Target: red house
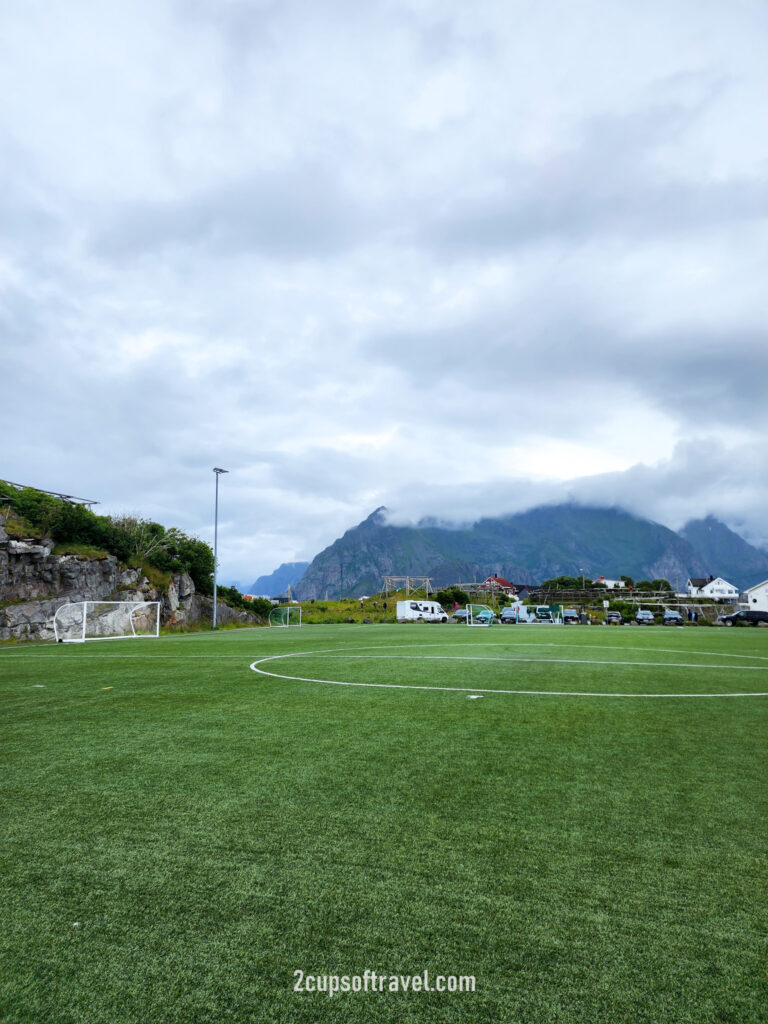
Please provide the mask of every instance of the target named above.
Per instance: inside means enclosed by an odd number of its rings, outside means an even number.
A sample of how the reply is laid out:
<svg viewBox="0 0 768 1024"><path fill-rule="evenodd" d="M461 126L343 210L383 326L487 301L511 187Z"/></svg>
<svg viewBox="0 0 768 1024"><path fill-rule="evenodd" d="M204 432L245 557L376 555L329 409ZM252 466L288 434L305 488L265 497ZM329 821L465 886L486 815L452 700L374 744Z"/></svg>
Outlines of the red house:
<svg viewBox="0 0 768 1024"><path fill-rule="evenodd" d="M498 576L490 576L481 585L483 589L490 591L500 592L510 596L516 595L517 589L513 583L502 577Z"/></svg>

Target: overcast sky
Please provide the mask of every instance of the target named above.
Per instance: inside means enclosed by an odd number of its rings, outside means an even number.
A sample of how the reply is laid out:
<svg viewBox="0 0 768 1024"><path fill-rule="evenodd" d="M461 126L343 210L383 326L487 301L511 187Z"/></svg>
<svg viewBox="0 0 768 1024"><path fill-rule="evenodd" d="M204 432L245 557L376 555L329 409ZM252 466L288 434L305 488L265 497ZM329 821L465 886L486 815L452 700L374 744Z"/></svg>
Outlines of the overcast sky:
<svg viewBox="0 0 768 1024"><path fill-rule="evenodd" d="M762 0L663 0L610 4L600 0L124 0L26 1L0 10L0 282L2 478L99 500L101 513L135 512L213 541L214 466L222 466L218 541L222 579L246 585L281 562L309 558L383 503L402 521L425 514L468 519L562 498L623 505L671 526L713 512L757 542L768 542L768 8Z"/></svg>

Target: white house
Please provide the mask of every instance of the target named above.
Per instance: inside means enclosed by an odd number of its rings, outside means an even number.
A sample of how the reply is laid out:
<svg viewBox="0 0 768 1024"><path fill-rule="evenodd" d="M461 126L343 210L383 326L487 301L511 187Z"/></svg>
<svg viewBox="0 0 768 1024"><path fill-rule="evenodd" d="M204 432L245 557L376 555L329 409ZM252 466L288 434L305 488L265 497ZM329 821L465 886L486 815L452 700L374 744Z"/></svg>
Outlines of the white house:
<svg viewBox="0 0 768 1024"><path fill-rule="evenodd" d="M754 610L761 610L768 611L768 579L745 590L740 599L742 604L746 604L749 609Z"/></svg>
<svg viewBox="0 0 768 1024"><path fill-rule="evenodd" d="M606 578L602 575L591 582L600 584L609 589L626 588L626 581Z"/></svg>
<svg viewBox="0 0 768 1024"><path fill-rule="evenodd" d="M686 591L688 597L708 598L714 600L720 600L737 601L739 596L738 588L721 578L710 576L706 578L689 578Z"/></svg>

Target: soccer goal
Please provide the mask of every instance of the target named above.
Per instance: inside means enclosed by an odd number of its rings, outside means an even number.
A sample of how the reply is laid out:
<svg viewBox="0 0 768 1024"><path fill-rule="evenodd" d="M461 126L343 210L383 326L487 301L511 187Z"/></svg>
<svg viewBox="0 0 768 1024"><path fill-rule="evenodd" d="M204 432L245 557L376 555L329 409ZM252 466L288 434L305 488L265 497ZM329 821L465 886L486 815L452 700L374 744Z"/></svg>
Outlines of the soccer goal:
<svg viewBox="0 0 768 1024"><path fill-rule="evenodd" d="M494 614L491 608L483 604L467 604L466 609L466 625L471 626L490 626L493 621Z"/></svg>
<svg viewBox="0 0 768 1024"><path fill-rule="evenodd" d="M83 601L64 604L57 609L53 621L55 641L67 643L114 639L158 637L160 622L160 602Z"/></svg>
<svg viewBox="0 0 768 1024"><path fill-rule="evenodd" d="M270 627L286 627L301 626L301 607L294 605L280 605L272 608L269 614L268 623Z"/></svg>

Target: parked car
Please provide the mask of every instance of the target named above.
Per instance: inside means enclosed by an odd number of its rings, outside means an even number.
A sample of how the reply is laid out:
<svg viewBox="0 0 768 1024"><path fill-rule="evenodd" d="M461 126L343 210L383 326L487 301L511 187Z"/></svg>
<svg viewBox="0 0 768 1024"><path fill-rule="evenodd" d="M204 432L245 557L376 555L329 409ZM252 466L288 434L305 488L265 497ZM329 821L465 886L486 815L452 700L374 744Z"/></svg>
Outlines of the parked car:
<svg viewBox="0 0 768 1024"><path fill-rule="evenodd" d="M574 623L578 624L580 620L579 615L576 609L563 609L563 620L564 624Z"/></svg>
<svg viewBox="0 0 768 1024"><path fill-rule="evenodd" d="M623 622L623 615L618 611L610 610L606 612L605 621L605 625L621 625Z"/></svg>
<svg viewBox="0 0 768 1024"><path fill-rule="evenodd" d="M726 626L743 625L750 625L757 626L762 623L768 625L768 612L757 610L745 610L743 609L731 614L720 616L717 621Z"/></svg>
<svg viewBox="0 0 768 1024"><path fill-rule="evenodd" d="M535 613L536 620L542 622L554 622L551 609L547 606L542 605L540 606L536 606Z"/></svg>
<svg viewBox="0 0 768 1024"><path fill-rule="evenodd" d="M652 611L640 609L637 612L635 616L635 622L640 625L655 625L655 617Z"/></svg>
<svg viewBox="0 0 768 1024"><path fill-rule="evenodd" d="M491 610L486 608L474 613L473 617L473 621L478 624L489 625L500 622L499 618ZM452 616L459 624L466 624L468 615L467 608L459 609L453 612Z"/></svg>
<svg viewBox="0 0 768 1024"><path fill-rule="evenodd" d="M508 606L501 610L500 621L503 624L517 624L519 613L517 606Z"/></svg>
<svg viewBox="0 0 768 1024"><path fill-rule="evenodd" d="M681 626L685 623L682 615L679 611L672 609L668 609L664 611L663 620L663 625L672 625Z"/></svg>

